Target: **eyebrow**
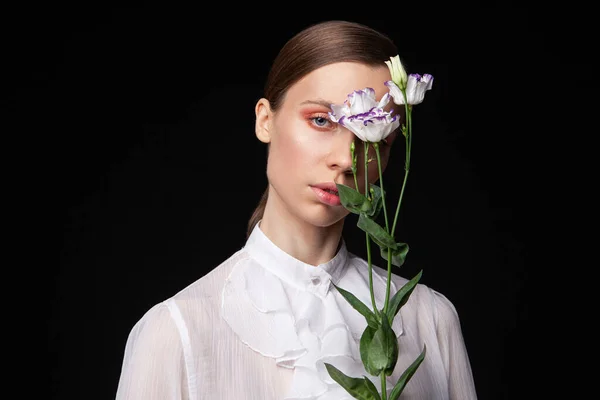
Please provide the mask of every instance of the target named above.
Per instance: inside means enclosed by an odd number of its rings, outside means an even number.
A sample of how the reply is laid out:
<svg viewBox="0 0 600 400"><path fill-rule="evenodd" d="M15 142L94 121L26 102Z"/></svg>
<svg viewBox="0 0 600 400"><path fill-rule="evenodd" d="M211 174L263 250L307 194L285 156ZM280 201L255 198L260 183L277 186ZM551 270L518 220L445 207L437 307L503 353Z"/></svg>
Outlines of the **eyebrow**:
<svg viewBox="0 0 600 400"><path fill-rule="evenodd" d="M320 105L326 108L331 109L331 104L332 106L333 102L321 99L317 99L315 100L306 100L301 103L301 105L308 104L313 104Z"/></svg>

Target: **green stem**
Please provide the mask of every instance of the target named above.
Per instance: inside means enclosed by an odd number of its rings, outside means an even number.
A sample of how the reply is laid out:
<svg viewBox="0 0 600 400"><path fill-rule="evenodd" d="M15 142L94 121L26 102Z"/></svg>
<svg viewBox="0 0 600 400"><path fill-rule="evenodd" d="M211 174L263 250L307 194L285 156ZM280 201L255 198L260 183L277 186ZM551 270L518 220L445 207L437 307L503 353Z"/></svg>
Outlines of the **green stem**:
<svg viewBox="0 0 600 400"><path fill-rule="evenodd" d="M371 299L373 307L374 312L377 316L378 314L378 308L377 310L374 294L373 286L372 265L370 243L370 236L367 232L366 235L366 242L367 254L367 258L369 273L369 279Z"/></svg>
<svg viewBox="0 0 600 400"><path fill-rule="evenodd" d="M406 149L405 174L403 183L398 202L395 215L394 220L390 234L391 234L393 238L401 205L403 197L410 168L410 159L412 136L412 121L411 114L412 108L407 104L405 106L407 121L407 128L405 137L406 143Z"/></svg>
<svg viewBox="0 0 600 400"><path fill-rule="evenodd" d="M408 161L407 168L410 164L411 159L412 143L412 106L408 104L407 109L411 111L407 113L408 134L408 144L407 159Z"/></svg>
<svg viewBox="0 0 600 400"><path fill-rule="evenodd" d="M377 158L380 186L381 186L382 206L384 211L386 231L390 233L387 212L387 208L385 198L385 194L383 180L383 174L381 164L381 160L379 148L379 144L374 142L374 147L376 152ZM387 261L387 272L386 293L384 306L383 311L384 316L387 311L389 300L390 295L391 277L391 270L392 266L391 261L392 257L392 253L390 248L387 249L388 254Z"/></svg>
<svg viewBox="0 0 600 400"><path fill-rule="evenodd" d="M369 276L370 293L371 297L372 304L375 315L378 315L378 310L376 304L374 295L372 269L372 265L370 243L370 237L368 233L366 233L366 238L367 256ZM369 198L368 170L368 143L363 141L364 145L364 151L365 153L364 162L365 169L364 167L365 179L365 197Z"/></svg>
<svg viewBox="0 0 600 400"><path fill-rule="evenodd" d="M359 192L359 188L357 180L357 164L356 166L357 159L355 153L355 142L353 141L351 145L352 169L353 176L355 185L355 190Z"/></svg>
<svg viewBox="0 0 600 400"><path fill-rule="evenodd" d="M357 180L357 175L354 171L354 179L355 187L358 192L359 188Z"/></svg>
<svg viewBox="0 0 600 400"><path fill-rule="evenodd" d="M392 262L391 264L392 256L392 252L391 248L388 247L387 252L388 253L387 260L387 273L386 294L385 301L383 310L383 314L387 316L387 311L389 302L390 292L390 286L392 271Z"/></svg>
<svg viewBox="0 0 600 400"><path fill-rule="evenodd" d="M384 372L383 371L380 373L381 385L382 389L381 398L382 400L386 400L387 398L386 381L386 377Z"/></svg>
<svg viewBox="0 0 600 400"><path fill-rule="evenodd" d="M377 158L379 177L380 185L382 189L381 192L383 208L384 212L386 230L389 234L389 226L387 212L385 202L385 196L383 188L383 177L379 147L379 143L374 143L373 145L375 149Z"/></svg>
<svg viewBox="0 0 600 400"><path fill-rule="evenodd" d="M370 192L369 190L368 175L368 157L369 143L367 142L363 142L364 146L364 154L365 172L364 170L365 175L364 179L365 183L365 195L369 200L369 196Z"/></svg>
<svg viewBox="0 0 600 400"><path fill-rule="evenodd" d="M405 188L408 175L409 171L408 167L405 167L405 173L404 180L401 191L399 196L399 200L397 206L393 224L392 229L390 234L393 235L394 233L400 208Z"/></svg>

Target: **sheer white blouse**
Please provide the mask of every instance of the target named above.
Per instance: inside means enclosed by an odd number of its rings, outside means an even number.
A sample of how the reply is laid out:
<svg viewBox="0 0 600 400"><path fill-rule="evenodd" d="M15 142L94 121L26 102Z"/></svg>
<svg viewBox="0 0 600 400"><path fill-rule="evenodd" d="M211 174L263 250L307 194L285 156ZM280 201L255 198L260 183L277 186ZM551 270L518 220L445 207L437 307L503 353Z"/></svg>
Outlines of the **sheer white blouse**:
<svg viewBox="0 0 600 400"><path fill-rule="evenodd" d="M281 250L262 232L257 224L244 247L210 272L173 296L149 309L131 330L126 343L121 373L116 395L117 400L225 399L280 400L353 400L351 396L329 376L324 363L330 363L349 376L361 378L367 375L381 392L380 378L371 376L364 370L359 353L359 340L368 323L330 283L349 291L371 308L367 262L350 253L343 241L336 256L329 262L316 266L303 263ZM396 317L392 327L398 338L400 355L393 374L387 378L386 388L389 393L402 373L415 359L426 344L426 356L404 390L401 399L464 400L477 399L471 369L456 310L445 296L419 283ZM376 305L383 309L386 288L387 270L373 266L373 281ZM389 298L408 280L393 274Z"/></svg>

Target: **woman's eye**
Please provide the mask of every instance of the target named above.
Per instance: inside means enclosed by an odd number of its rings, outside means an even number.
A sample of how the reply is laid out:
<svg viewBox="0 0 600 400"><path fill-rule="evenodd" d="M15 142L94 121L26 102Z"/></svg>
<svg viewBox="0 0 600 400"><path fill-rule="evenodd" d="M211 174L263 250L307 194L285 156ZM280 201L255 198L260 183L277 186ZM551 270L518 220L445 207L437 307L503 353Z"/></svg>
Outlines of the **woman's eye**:
<svg viewBox="0 0 600 400"><path fill-rule="evenodd" d="M312 118L313 122L319 127L326 127L329 122L329 120L327 118L318 116Z"/></svg>

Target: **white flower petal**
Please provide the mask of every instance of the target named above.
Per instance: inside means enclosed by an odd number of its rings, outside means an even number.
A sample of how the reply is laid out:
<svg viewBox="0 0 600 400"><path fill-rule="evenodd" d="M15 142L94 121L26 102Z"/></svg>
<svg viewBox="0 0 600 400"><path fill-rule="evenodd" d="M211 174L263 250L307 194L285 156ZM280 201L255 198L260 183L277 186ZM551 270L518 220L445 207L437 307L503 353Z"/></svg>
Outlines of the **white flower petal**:
<svg viewBox="0 0 600 400"><path fill-rule="evenodd" d="M382 97L376 107L379 108L383 109L388 103L390 99L390 93L388 92L386 92Z"/></svg>
<svg viewBox="0 0 600 400"><path fill-rule="evenodd" d="M375 98L375 93L374 89L370 88L364 88L366 89L359 90L352 92L349 96L350 107L350 111L351 115L354 115L362 113L367 112L374 107L377 106L377 102Z"/></svg>
<svg viewBox="0 0 600 400"><path fill-rule="evenodd" d="M351 131L362 141L367 141L367 139L365 135L364 134L364 122L355 120L351 121L347 121L349 120L345 121L344 126Z"/></svg>
<svg viewBox="0 0 600 400"><path fill-rule="evenodd" d="M399 87L392 81L386 81L385 84L388 87L390 95L392 98L394 103L398 105L402 105L405 104L403 94Z"/></svg>
<svg viewBox="0 0 600 400"><path fill-rule="evenodd" d="M397 118L392 116L387 112L379 108L377 112L373 112L373 115L365 116L349 116L344 122L344 126L353 132L357 137L363 141L375 143L384 139L393 131L398 127L400 122Z"/></svg>
<svg viewBox="0 0 600 400"><path fill-rule="evenodd" d="M406 102L411 105L419 104L424 100L425 92L432 88L433 80L433 76L429 74L425 74L422 76L418 74L409 74L406 90ZM392 81L386 81L385 85L389 88L389 92L392 97L395 104L400 105L405 104L404 97L399 87Z"/></svg>
<svg viewBox="0 0 600 400"><path fill-rule="evenodd" d="M340 105L332 104L331 107L332 110L329 114L333 122L338 122L341 118L345 116L350 115L349 110L349 108L344 104L345 105Z"/></svg>
<svg viewBox="0 0 600 400"><path fill-rule="evenodd" d="M407 88L406 91L408 103L414 105L419 104L423 101L426 91L431 89L433 81L433 77L429 74L426 74L422 76L418 74L411 74L408 78Z"/></svg>
<svg viewBox="0 0 600 400"><path fill-rule="evenodd" d="M375 91L371 88L365 88L365 89L353 91L342 105L331 105L331 111L329 114L333 122L336 122L353 132L361 141L374 143L380 142L399 126L399 121L396 116L392 116L392 112L385 111L383 108L389 102L391 94L385 93L378 102L375 97Z"/></svg>

